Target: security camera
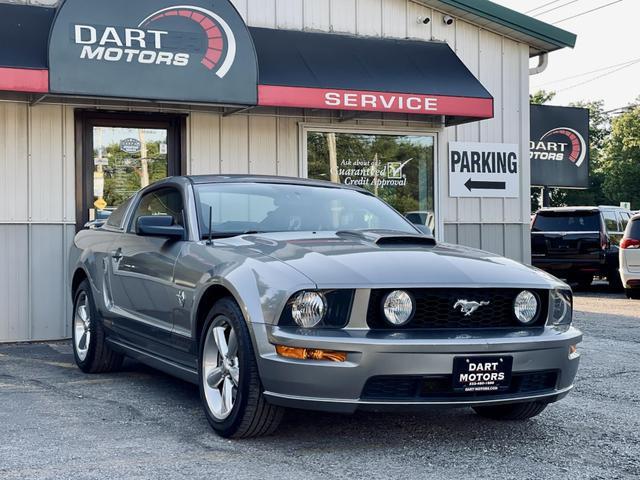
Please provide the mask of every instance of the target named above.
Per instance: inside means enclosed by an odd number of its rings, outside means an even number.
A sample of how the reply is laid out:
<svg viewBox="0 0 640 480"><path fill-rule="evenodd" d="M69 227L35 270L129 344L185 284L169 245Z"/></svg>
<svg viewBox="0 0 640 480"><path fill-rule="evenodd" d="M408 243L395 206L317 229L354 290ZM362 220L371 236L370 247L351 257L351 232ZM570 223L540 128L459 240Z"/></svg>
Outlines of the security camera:
<svg viewBox="0 0 640 480"><path fill-rule="evenodd" d="M445 15L443 18L443 22L447 25L452 25L454 22L454 18L448 15Z"/></svg>
<svg viewBox="0 0 640 480"><path fill-rule="evenodd" d="M427 24L430 22L430 18L429 17L425 17L419 16L417 19L417 23L421 23L426 25Z"/></svg>

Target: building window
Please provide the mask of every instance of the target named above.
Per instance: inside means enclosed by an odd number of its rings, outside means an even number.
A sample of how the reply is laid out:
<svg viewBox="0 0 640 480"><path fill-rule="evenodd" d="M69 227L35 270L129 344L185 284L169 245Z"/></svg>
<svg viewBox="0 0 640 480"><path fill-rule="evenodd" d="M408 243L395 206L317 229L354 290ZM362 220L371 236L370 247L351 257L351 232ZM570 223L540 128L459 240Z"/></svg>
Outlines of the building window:
<svg viewBox="0 0 640 480"><path fill-rule="evenodd" d="M434 177L434 157L435 139L433 135L408 135L384 133L366 133L306 130L307 173L309 178L327 180L338 183L359 186L373 193L388 203L413 222L428 226L431 230L435 232Z"/></svg>

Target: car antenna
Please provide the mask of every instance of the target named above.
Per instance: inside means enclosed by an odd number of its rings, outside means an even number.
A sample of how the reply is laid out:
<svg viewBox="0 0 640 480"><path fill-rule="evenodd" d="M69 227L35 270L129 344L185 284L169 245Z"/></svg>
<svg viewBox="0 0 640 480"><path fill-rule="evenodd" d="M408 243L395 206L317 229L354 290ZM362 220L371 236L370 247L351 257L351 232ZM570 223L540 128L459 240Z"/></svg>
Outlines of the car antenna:
<svg viewBox="0 0 640 480"><path fill-rule="evenodd" d="M212 210L213 208L210 204L209 209L209 217L208 236L208 240L207 244L210 245L214 244L213 243L212 232Z"/></svg>

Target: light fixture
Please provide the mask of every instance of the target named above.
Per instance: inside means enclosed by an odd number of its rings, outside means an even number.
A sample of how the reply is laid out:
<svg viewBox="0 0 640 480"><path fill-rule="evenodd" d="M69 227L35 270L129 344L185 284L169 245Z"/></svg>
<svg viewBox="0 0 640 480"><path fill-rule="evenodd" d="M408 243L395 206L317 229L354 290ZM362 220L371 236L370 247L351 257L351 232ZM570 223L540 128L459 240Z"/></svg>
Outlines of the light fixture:
<svg viewBox="0 0 640 480"><path fill-rule="evenodd" d="M346 361L347 353L343 352L328 350L303 348L297 347L292 347L281 345L276 345L276 350L277 354L283 357L304 360L324 360L338 362L342 362Z"/></svg>
<svg viewBox="0 0 640 480"><path fill-rule="evenodd" d="M402 326L408 323L412 316L414 311L414 303L412 298L406 291L400 290L395 290L386 295L383 304L383 311L386 319L392 326Z"/></svg>
<svg viewBox="0 0 640 480"><path fill-rule="evenodd" d="M519 322L525 325L532 323L536 319L536 315L538 310L538 301L536 296L531 292L527 290L524 290L519 293L514 302L514 312Z"/></svg>
<svg viewBox="0 0 640 480"><path fill-rule="evenodd" d="M326 300L323 294L319 292L309 291L304 291L297 294L291 304L291 314L293 319L300 327L307 328L313 328L321 322L327 309L326 306Z"/></svg>

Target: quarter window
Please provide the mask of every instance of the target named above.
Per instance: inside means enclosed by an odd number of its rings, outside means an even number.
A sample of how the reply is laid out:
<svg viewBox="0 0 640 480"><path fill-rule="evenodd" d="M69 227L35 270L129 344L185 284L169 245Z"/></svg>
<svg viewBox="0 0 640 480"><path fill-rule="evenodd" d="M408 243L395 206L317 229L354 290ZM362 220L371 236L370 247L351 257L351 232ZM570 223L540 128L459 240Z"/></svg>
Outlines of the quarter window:
<svg viewBox="0 0 640 480"><path fill-rule="evenodd" d="M113 212L107 219L107 225L118 229L122 228L122 224L126 213L133 198L134 197L130 197L123 203L118 207Z"/></svg>
<svg viewBox="0 0 640 480"><path fill-rule="evenodd" d="M621 231L615 211L603 211L603 217L605 222L606 230L609 232L617 232Z"/></svg>
<svg viewBox="0 0 640 480"><path fill-rule="evenodd" d="M136 223L139 217L143 216L164 215L168 215L173 217L173 223L178 225L185 226L184 217L184 209L182 197L179 191L171 188L165 188L163 189L155 190L144 195L138 204L131 223L130 230L135 230Z"/></svg>

